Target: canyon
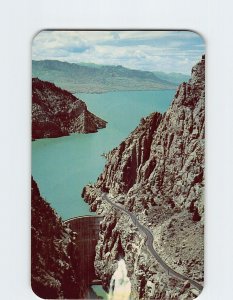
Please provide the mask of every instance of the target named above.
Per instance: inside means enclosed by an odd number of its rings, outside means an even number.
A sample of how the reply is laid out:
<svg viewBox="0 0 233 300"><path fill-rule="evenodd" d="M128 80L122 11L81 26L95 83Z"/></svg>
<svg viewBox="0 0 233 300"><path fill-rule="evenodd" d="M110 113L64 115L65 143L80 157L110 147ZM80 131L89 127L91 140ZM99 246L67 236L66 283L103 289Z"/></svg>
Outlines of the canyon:
<svg viewBox="0 0 233 300"><path fill-rule="evenodd" d="M97 242L99 230L99 223L103 218L95 216L78 217L63 221L51 206L41 195L37 184L32 177L31 188L31 281L31 285L35 294L41 298L48 299L84 299L91 294L92 297L87 299L98 298L91 286L97 282L99 285L99 281L95 274L94 265L95 247Z"/></svg>
<svg viewBox="0 0 233 300"><path fill-rule="evenodd" d="M155 112L142 119L136 129L117 147L106 154L106 165L96 182L85 186L82 195L85 201L89 203L91 210L105 216L100 228L99 240L96 249L95 265L96 271L105 289L109 290L111 278L116 270L120 258L124 257L131 284L131 298L136 299L192 299L199 295L201 289L197 289L191 283L192 279L203 287L204 275L203 267L204 245L204 146L205 114L205 56L203 55L201 61L192 68L191 79L187 82L180 85L168 110L163 114ZM105 193L109 196L112 202L122 206L136 217L138 221L151 231L154 237L153 245L161 259L172 269L190 279L185 281L174 277L163 269L158 261L151 253L146 244L146 237L138 229L127 214L123 213L104 199Z"/></svg>
<svg viewBox="0 0 233 300"><path fill-rule="evenodd" d="M34 293L40 297L49 299L60 298L79 298L84 293L81 291L80 278L76 275L79 273L78 258L77 253L74 253L74 242L77 237L77 235L69 229L69 227L64 224L56 213L46 201L41 196L37 184L32 177L31 200L31 281L31 285Z"/></svg>

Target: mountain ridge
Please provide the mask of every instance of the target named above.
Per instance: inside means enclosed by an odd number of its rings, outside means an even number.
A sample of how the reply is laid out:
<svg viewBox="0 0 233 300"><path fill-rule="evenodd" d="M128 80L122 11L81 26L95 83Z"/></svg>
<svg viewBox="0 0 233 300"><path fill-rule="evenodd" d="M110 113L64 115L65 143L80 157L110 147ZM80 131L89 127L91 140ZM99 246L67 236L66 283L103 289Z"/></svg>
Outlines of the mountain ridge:
<svg viewBox="0 0 233 300"><path fill-rule="evenodd" d="M47 60L35 61L32 61L32 73L33 77L37 77L42 80L46 80L52 82L61 87L68 90L73 93L100 93L113 91L144 90L152 90L175 89L178 85L156 76L153 72L129 69L122 66L100 65L96 66L92 65L63 62L56 60Z"/></svg>
<svg viewBox="0 0 233 300"><path fill-rule="evenodd" d="M190 76L186 74L174 72L170 72L168 73L160 71L154 71L153 73L158 77L162 79L167 81L172 82L179 85L179 84L183 82L187 82L190 78Z"/></svg>

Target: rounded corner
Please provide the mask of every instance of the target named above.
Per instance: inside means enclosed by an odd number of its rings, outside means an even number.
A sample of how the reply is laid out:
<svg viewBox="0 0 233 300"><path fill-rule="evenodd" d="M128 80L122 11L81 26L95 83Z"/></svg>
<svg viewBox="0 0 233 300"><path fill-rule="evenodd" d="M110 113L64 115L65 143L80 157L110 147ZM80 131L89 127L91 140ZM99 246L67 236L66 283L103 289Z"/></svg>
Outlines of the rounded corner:
<svg viewBox="0 0 233 300"><path fill-rule="evenodd" d="M47 298L43 298L43 297L39 295L38 291L35 290L33 286L32 281L30 285L31 289L31 291L35 294L33 295L37 295L35 296L39 298L39 299L43 299L43 300Z"/></svg>
<svg viewBox="0 0 233 300"><path fill-rule="evenodd" d="M33 43L39 35L43 32L50 31L49 29L41 29L37 31L33 34L33 35L31 39L31 46Z"/></svg>
<svg viewBox="0 0 233 300"><path fill-rule="evenodd" d="M196 300L196 299L199 300L200 295L202 294L205 287L205 285L203 285L203 287L198 295L193 298L193 300L195 299Z"/></svg>
<svg viewBox="0 0 233 300"><path fill-rule="evenodd" d="M186 31L190 33L192 33L198 36L202 41L206 48L206 39L203 33L193 29L187 29Z"/></svg>

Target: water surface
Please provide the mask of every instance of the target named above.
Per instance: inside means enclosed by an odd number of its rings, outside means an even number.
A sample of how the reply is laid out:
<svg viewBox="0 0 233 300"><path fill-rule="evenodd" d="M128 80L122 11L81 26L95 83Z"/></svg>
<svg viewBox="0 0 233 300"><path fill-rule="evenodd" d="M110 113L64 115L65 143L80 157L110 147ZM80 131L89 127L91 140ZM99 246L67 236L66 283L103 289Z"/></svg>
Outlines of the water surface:
<svg viewBox="0 0 233 300"><path fill-rule="evenodd" d="M163 113L167 110L175 93L173 89L163 91L139 91L113 92L101 94L76 94L76 96L85 101L90 111L108 122L107 127L101 130L97 133L87 134L73 134L67 137L40 139L32 143L32 175L38 184L41 194L51 205L64 220L77 216L86 215L90 215L89 206L85 203L81 197L81 193L84 186L89 183L94 183L104 167L105 163L105 158L100 155L107 152L115 147L128 136L131 131L139 124L141 118L146 116L155 111Z"/></svg>

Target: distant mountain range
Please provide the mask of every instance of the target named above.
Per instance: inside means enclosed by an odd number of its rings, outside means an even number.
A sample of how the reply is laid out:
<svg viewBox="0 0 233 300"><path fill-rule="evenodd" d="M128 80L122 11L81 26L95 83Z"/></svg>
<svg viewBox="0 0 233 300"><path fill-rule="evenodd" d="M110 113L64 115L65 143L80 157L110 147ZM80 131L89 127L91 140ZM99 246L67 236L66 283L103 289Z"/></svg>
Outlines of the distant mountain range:
<svg viewBox="0 0 233 300"><path fill-rule="evenodd" d="M185 74L172 72L173 73L167 73L159 71L155 71L154 74L161 79L171 82L178 85L184 82L189 82L187 81L191 78L190 76Z"/></svg>
<svg viewBox="0 0 233 300"><path fill-rule="evenodd" d="M181 73L173 72L168 73L160 71L153 71L154 75L160 79L167 81L170 83L177 85L181 84L182 82L186 82L192 77L189 75ZM86 63L82 62L78 64L80 65L90 67L100 68L104 66L105 65L90 63Z"/></svg>
<svg viewBox="0 0 233 300"><path fill-rule="evenodd" d="M84 63L79 64L63 62L56 60L42 60L40 61L32 61L32 76L51 82L62 88L74 93L82 92L87 93L100 93L114 91L139 90L153 90L176 89L178 84L189 79L189 76L178 73L171 73L167 74L162 72L152 72L128 69L122 66L109 66Z"/></svg>

